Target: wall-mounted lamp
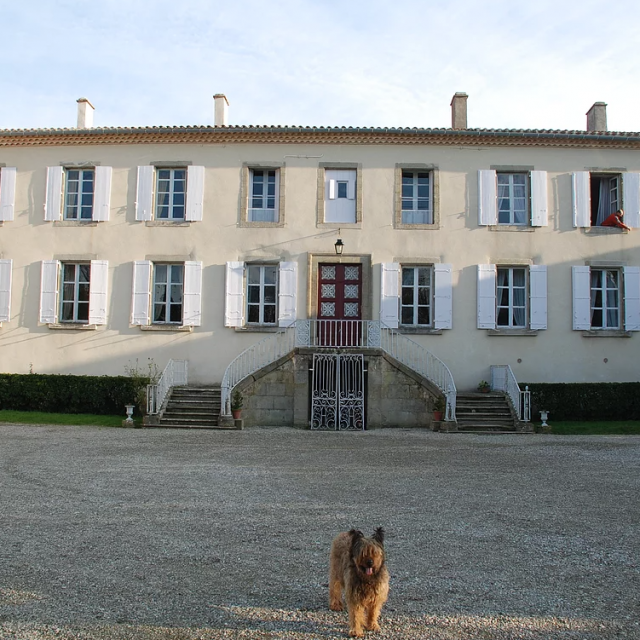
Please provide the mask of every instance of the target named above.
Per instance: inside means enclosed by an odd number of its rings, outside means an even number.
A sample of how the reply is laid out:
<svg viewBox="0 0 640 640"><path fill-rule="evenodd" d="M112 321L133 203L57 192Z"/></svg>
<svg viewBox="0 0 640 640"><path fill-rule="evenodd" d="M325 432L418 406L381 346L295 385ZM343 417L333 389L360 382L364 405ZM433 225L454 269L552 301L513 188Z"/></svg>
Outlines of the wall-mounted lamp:
<svg viewBox="0 0 640 640"><path fill-rule="evenodd" d="M341 256L343 252L344 247L344 243L340 237L338 237L338 238L334 245L336 255ZM338 232L340 235L340 228Z"/></svg>

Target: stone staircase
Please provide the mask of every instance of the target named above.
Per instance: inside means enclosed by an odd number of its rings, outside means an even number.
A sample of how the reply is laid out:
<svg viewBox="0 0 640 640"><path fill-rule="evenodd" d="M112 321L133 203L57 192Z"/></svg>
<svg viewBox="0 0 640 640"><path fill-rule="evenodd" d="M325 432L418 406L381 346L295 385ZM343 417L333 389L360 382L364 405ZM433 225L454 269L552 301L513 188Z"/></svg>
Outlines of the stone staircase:
<svg viewBox="0 0 640 640"><path fill-rule="evenodd" d="M490 393L458 393L456 400L456 416L459 432L516 432L518 424L517 420L504 393L492 392Z"/></svg>
<svg viewBox="0 0 640 640"><path fill-rule="evenodd" d="M221 406L221 394L220 385L215 386L197 386L175 387L171 390L165 410L152 426L166 428L185 428L216 429L225 428L219 426L219 418Z"/></svg>

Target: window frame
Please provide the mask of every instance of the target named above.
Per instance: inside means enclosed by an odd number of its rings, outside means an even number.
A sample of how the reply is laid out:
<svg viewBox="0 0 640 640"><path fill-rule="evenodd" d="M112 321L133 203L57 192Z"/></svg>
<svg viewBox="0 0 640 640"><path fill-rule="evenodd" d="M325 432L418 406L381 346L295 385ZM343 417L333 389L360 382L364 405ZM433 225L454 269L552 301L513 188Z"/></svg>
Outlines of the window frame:
<svg viewBox="0 0 640 640"><path fill-rule="evenodd" d="M522 330L530 328L530 323L529 312L530 306L529 299L531 295L530 286L529 267L520 265L508 265L496 264L496 330ZM515 305L514 302L516 286L514 283L514 274L515 270L522 271L524 276L524 285L516 288L524 291L524 305ZM513 317L514 319L516 309L524 309L524 324L514 324ZM506 324L500 324L500 313L502 309L506 309L508 314L509 322ZM500 285L500 271L508 272L508 281L506 286ZM506 305L501 304L500 290L507 290L508 300Z"/></svg>
<svg viewBox="0 0 640 640"><path fill-rule="evenodd" d="M187 222L187 217L188 170L187 166L156 166L154 180L154 220L161 222ZM160 191L160 182L169 180L169 191ZM160 204L160 198L161 194L167 194L171 202L167 204ZM181 180L184 184L183 192L175 191L175 183ZM182 204L177 204L173 201L176 195L182 194ZM161 207L167 207L168 211L166 216L162 216L158 213ZM177 207L182 207L182 216L176 216L175 211ZM179 171L185 175L181 178L176 178L175 173ZM162 177L162 172L169 172L169 178Z"/></svg>
<svg viewBox="0 0 640 640"><path fill-rule="evenodd" d="M398 229L406 229L435 230L439 228L439 171L437 165L420 163L396 163L395 168L394 218L394 226ZM426 211L431 222L408 222L405 218L405 212L419 212L419 209L403 209L403 191L404 173L411 173L415 174L424 173L429 173L429 207ZM418 185L414 186L414 194Z"/></svg>
<svg viewBox="0 0 640 640"><path fill-rule="evenodd" d="M277 224L279 221L279 168L251 167L249 170L249 186L247 212L248 223L273 223ZM255 191L257 185L256 178L258 173L262 173L263 183L262 181L263 194L256 194ZM256 219L256 211L272 211L272 219ZM270 185L271 172L273 175L273 195L268 194ZM259 207L253 207L257 199L261 200L263 206ZM269 207L269 200L273 198L273 206Z"/></svg>
<svg viewBox="0 0 640 640"><path fill-rule="evenodd" d="M94 210L96 190L96 167L63 167L64 183L64 187L62 217L62 221L85 222L91 222L94 218ZM91 174L91 201L90 205L83 204L81 201L85 194L82 186L90 181L84 179L85 174ZM78 189L75 193L69 191L70 184L78 182ZM73 194L79 199L76 205L70 205L69 199ZM79 175L77 180L71 180L70 176L70 172L77 172ZM75 217L70 214L71 207L77 209ZM88 209L89 217L81 214Z"/></svg>
<svg viewBox="0 0 640 640"><path fill-rule="evenodd" d="M618 267L594 267L589 268L590 316L590 331L619 331L623 330L623 310L624 299L623 276L623 270ZM615 326L611 325L607 322L608 314L611 309L615 309L617 320ZM617 280L615 288L610 288L606 286L609 274L614 272ZM608 304L608 291L615 291L617 302L616 307ZM594 313L596 310L600 311L602 319L600 326L594 326ZM601 286L598 287L594 286L594 275L600 274L600 280ZM594 299L600 291L601 304L598 306L594 306Z"/></svg>
<svg viewBox="0 0 640 640"><path fill-rule="evenodd" d="M246 263L246 269L244 290L245 298L245 311L246 325L249 327L274 327L278 326L279 311L279 265L276 263ZM273 287L274 291L273 302L265 302L265 287ZM273 307L273 322L265 321L265 306ZM251 283L251 277L250 272L255 269L259 270L259 283ZM258 307L258 321L250 321L250 315L251 307ZM266 269L273 269L274 273L273 282L267 282L265 277ZM250 293L252 289L258 291L258 301L254 302Z"/></svg>
<svg viewBox="0 0 640 640"><path fill-rule="evenodd" d="M361 228L363 215L362 176L362 164L347 162L321 162L318 166L317 201L316 224L317 228ZM353 221L339 221L327 220L327 206L329 202L343 201L343 198L330 198L330 184L332 172L354 171L356 177L347 179L346 182L353 183L353 187L348 187L348 200L354 201L355 215ZM337 181L346 181L338 179Z"/></svg>
<svg viewBox="0 0 640 640"><path fill-rule="evenodd" d="M72 261L61 261L60 265L59 306L58 312L59 322L62 324L89 324L91 299L91 261L85 261L80 262ZM83 271L82 267L88 267L88 276L86 281L81 281L80 277ZM70 318L65 318L65 305L71 305L72 312ZM72 279L67 279L66 272L68 267L73 267L74 273ZM86 308L86 318L79 317L80 305ZM86 288L86 299L80 299L80 293L81 287ZM66 290L72 286L72 297L66 297Z"/></svg>
<svg viewBox="0 0 640 640"><path fill-rule="evenodd" d="M430 264L421 264L417 265L409 264L400 264L399 319L399 329L434 329L434 266ZM427 308L429 320L427 323L419 323L420 307ZM429 281L428 285L421 286L419 277L421 269L428 273ZM420 289L428 289L428 304L420 304ZM412 289L412 304L404 304L404 293L405 289ZM403 311L408 308L412 310L412 322L408 323L403 321L404 317ZM406 285L404 275L405 271L413 271L413 283L410 285Z"/></svg>
<svg viewBox="0 0 640 640"><path fill-rule="evenodd" d="M530 172L520 171L504 171L496 170L496 221L498 226L514 226L525 227L531 225L531 176ZM525 206L523 214L525 219L521 222L516 222L516 210L514 206L515 197L514 192L516 186L513 182L514 176L522 176L524 179L524 200ZM506 198L500 194L500 186L507 186L509 193L507 199L509 202L508 215L509 213L509 220L505 222L500 220L501 212L501 200ZM500 185L500 178L506 176L510 178L509 183L506 185Z"/></svg>
<svg viewBox="0 0 640 640"><path fill-rule="evenodd" d="M285 227L285 164L281 162L244 162L241 169L241 179L240 210L238 222L238 226L252 228ZM276 171L275 182L275 213L273 221L261 220L253 220L251 202L253 191L253 171Z"/></svg>
<svg viewBox="0 0 640 640"><path fill-rule="evenodd" d="M151 295L151 308L150 313L151 325L160 325L183 326L184 320L185 292L185 262L154 262L152 266L153 270L152 274ZM175 303L171 302L172 288L180 285L181 294L179 303ZM173 282L170 275L176 267L179 267L181 272L181 278L180 282ZM170 320L172 308L179 305L180 309L180 320ZM165 281L158 281L158 267L167 267L167 273ZM164 302L157 299L157 287L165 287L165 298ZM164 307L164 320L160 320L156 319L156 308L160 306Z"/></svg>

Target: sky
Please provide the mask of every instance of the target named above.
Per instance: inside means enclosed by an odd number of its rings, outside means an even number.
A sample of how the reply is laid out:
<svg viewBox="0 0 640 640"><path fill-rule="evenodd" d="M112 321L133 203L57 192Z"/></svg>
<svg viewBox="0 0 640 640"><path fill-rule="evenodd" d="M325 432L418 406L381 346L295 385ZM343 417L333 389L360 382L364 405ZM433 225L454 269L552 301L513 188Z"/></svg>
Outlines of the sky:
<svg viewBox="0 0 640 640"><path fill-rule="evenodd" d="M225 0L0 0L0 50L5 61L0 77L0 129L76 127L77 98L87 97L95 107L94 127L213 125L213 94L222 93L229 99L229 125L258 125L450 128L453 93L467 92L469 128L585 130L587 111L595 101L606 101L609 131L640 131L640 2L636 0L535 0Z"/></svg>

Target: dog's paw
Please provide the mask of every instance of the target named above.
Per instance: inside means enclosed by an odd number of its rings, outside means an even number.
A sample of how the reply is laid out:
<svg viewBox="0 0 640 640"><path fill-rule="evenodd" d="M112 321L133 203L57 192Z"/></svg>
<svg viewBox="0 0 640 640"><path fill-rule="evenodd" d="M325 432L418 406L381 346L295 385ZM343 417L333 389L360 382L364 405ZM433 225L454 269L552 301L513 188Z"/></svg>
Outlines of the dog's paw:
<svg viewBox="0 0 640 640"><path fill-rule="evenodd" d="M364 637L364 633L362 630L354 629L350 629L349 632L349 636L351 637L355 637L359 638Z"/></svg>
<svg viewBox="0 0 640 640"><path fill-rule="evenodd" d="M368 631L378 632L382 630L381 629L380 625L376 622L369 626L367 628Z"/></svg>
<svg viewBox="0 0 640 640"><path fill-rule="evenodd" d="M331 602L329 606L330 610L337 611L341 611L343 610L343 606L341 602Z"/></svg>

